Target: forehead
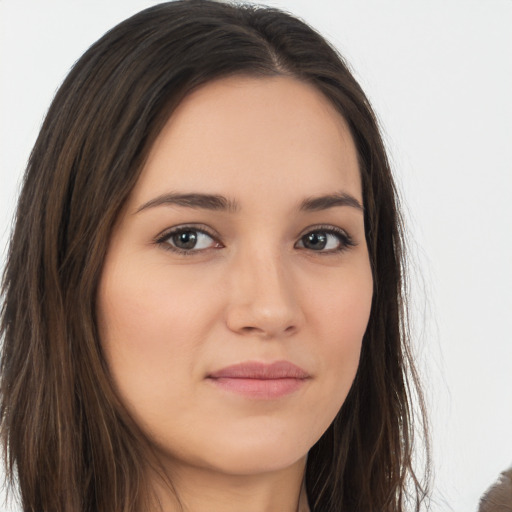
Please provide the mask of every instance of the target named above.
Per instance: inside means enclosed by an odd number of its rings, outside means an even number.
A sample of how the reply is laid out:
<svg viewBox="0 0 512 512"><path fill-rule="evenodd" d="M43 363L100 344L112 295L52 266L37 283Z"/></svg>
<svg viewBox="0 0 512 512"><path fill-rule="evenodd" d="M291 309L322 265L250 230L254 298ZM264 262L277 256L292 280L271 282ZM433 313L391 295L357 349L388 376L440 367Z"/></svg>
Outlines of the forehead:
<svg viewBox="0 0 512 512"><path fill-rule="evenodd" d="M274 192L288 197L294 194L313 195L331 192L339 189L349 192L361 200L361 187L356 150L346 122L326 97L313 86L290 77L281 76L260 78L241 76L235 76L214 81L199 88L186 97L178 106L155 141L134 192L135 200L144 201L159 193L180 190L192 190L202 192L238 196L243 192L250 192L252 197L266 197L270 199Z"/></svg>

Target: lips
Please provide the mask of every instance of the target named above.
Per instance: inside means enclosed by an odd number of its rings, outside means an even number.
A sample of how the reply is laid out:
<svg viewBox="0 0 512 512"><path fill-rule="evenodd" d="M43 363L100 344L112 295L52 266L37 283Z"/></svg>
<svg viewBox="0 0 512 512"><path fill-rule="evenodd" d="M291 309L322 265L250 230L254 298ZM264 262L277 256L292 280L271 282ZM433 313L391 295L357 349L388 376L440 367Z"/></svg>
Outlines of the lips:
<svg viewBox="0 0 512 512"><path fill-rule="evenodd" d="M269 364L254 362L247 362L226 367L217 371L210 373L207 377L214 385L226 391L240 394L251 398L264 399L274 399L288 395L300 389L311 376L303 369L287 361L280 361Z"/></svg>
<svg viewBox="0 0 512 512"><path fill-rule="evenodd" d="M249 362L233 365L211 373L209 377L214 379L223 378L235 378L258 379L264 380L271 379L282 379L286 378L303 379L308 378L309 374L301 368L287 361L280 361L268 364L257 362Z"/></svg>

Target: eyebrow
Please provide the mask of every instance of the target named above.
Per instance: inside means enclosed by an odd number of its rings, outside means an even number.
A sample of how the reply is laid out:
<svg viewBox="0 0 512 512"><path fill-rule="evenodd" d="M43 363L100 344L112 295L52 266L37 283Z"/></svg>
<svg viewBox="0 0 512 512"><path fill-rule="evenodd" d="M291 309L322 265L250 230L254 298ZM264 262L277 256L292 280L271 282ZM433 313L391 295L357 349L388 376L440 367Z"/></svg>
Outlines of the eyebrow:
<svg viewBox="0 0 512 512"><path fill-rule="evenodd" d="M364 208L357 198L347 193L341 192L337 193L307 198L301 203L300 208L301 211L319 211L328 209L334 207L348 206L364 212Z"/></svg>
<svg viewBox="0 0 512 512"><path fill-rule="evenodd" d="M178 193L167 193L150 200L137 209L136 214L146 209L164 205L174 205L197 209L203 209L217 211L229 211L234 212L238 210L238 205L236 201L228 199L224 196L215 194L189 193L182 194Z"/></svg>
<svg viewBox="0 0 512 512"><path fill-rule="evenodd" d="M195 209L203 209L215 211L226 211L235 212L240 209L237 202L224 196L216 194L190 193L166 193L148 201L138 208L135 213L138 213L144 210L164 205L175 205ZM364 209L360 202L353 196L347 193L341 192L332 194L312 197L307 198L302 201L299 208L300 211L320 211L336 207L348 206L364 212Z"/></svg>

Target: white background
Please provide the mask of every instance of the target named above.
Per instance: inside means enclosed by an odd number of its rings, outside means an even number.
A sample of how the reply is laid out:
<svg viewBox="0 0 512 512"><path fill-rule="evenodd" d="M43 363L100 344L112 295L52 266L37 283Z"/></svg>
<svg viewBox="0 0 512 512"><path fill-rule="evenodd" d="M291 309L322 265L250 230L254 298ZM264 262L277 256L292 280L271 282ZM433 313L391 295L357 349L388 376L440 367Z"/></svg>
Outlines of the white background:
<svg viewBox="0 0 512 512"><path fill-rule="evenodd" d="M416 325L416 342L429 403L433 432L435 480L433 511L475 511L481 493L512 461L512 116L512 0L270 0L266 3L289 10L309 22L334 43L348 60L379 115L405 205L413 260L413 291L411 303ZM159 2L138 0L0 0L0 249L7 241L20 177L44 115L54 93L74 61L108 29L131 14Z"/></svg>

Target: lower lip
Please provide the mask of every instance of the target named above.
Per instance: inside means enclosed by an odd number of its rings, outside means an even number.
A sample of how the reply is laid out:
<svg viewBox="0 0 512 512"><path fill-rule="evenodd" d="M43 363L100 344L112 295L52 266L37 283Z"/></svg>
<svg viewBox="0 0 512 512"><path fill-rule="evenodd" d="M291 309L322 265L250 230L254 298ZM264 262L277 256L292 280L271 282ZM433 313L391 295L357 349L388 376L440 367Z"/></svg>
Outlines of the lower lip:
<svg viewBox="0 0 512 512"><path fill-rule="evenodd" d="M305 383L306 379L288 378L268 379L234 378L224 377L222 378L210 378L213 384L227 391L237 393L251 398L268 400L280 398L291 394L299 390Z"/></svg>

